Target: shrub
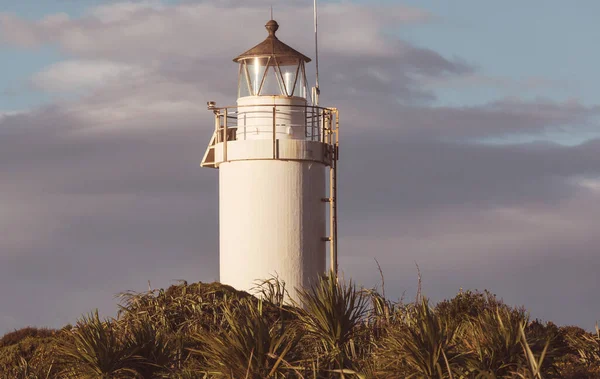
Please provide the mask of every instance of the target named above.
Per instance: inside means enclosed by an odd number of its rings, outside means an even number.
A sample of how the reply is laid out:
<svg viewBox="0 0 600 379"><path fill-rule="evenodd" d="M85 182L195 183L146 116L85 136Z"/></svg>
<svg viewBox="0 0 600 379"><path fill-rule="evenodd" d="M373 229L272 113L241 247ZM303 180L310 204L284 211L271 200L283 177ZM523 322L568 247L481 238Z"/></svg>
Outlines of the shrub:
<svg viewBox="0 0 600 379"><path fill-rule="evenodd" d="M4 347L16 344L28 337L39 338L45 338L54 335L56 331L52 329L44 328L38 328L29 326L6 334L0 339L0 349Z"/></svg>

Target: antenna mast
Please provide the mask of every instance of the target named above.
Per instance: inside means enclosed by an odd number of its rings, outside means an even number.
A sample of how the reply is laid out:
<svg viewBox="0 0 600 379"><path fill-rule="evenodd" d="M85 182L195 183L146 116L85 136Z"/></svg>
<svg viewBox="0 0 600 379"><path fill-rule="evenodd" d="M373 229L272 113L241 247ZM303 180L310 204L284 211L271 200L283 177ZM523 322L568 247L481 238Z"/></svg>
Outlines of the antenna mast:
<svg viewBox="0 0 600 379"><path fill-rule="evenodd" d="M314 88L313 99L314 104L317 105L319 104L319 97L320 93L319 82L319 76L318 43L318 28L317 5L317 0L314 0L314 27L315 49L315 54L316 76L316 84Z"/></svg>

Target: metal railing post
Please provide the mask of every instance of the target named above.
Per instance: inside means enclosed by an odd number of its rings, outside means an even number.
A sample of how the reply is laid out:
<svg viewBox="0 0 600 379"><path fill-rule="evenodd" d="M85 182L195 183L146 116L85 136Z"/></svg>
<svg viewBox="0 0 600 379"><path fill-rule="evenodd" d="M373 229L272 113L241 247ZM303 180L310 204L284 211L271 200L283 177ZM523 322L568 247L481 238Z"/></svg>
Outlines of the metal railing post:
<svg viewBox="0 0 600 379"><path fill-rule="evenodd" d="M219 111L215 111L215 133L216 139L215 143L219 143L220 135L219 137L220 119L220 113Z"/></svg>
<svg viewBox="0 0 600 379"><path fill-rule="evenodd" d="M227 127L228 117L228 112L227 108L225 108L224 119L223 138L224 138L223 153L223 161L226 162L227 160L227 142L228 138L227 134L228 130L227 131L228 125Z"/></svg>
<svg viewBox="0 0 600 379"><path fill-rule="evenodd" d="M322 120L321 125L321 142L324 143L325 143L325 110L322 110L321 116Z"/></svg>
<svg viewBox="0 0 600 379"><path fill-rule="evenodd" d="M276 159L276 107L274 104L273 109L273 117L272 136L272 159Z"/></svg>

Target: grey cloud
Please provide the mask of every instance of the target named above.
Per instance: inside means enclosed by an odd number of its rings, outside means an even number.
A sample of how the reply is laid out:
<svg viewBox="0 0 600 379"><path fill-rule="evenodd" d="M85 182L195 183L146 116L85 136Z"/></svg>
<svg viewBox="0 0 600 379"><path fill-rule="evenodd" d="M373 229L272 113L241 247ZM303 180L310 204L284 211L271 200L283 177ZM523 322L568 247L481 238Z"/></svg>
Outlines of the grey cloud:
<svg viewBox="0 0 600 379"><path fill-rule="evenodd" d="M476 141L486 138L519 136L517 135L539 136L543 141L545 132L559 131L566 126L573 131L594 129L599 123L600 106L587 106L577 102L556 102L544 100L530 101L498 101L482 105L458 107L432 106L422 103L412 104L401 104L398 99L388 96L372 96L360 94L353 99L349 94L337 94L339 107L345 109L347 116L354 122L346 128L353 133L361 128L368 128L373 122L373 118L378 117L378 130L395 129L401 130L404 136L413 139L434 139L448 141ZM425 90L418 90L415 95L423 94L432 93ZM356 107L358 102L361 107Z"/></svg>
<svg viewBox="0 0 600 379"><path fill-rule="evenodd" d="M599 238L593 220L599 216L598 193L586 193L549 205L531 205L504 209L460 208L431 212L398 212L395 216L381 219L368 212L362 213L362 228L354 221L359 218L344 218L345 222L340 223L342 260L346 275L372 286L379 284L374 258L378 259L384 270L387 293L392 297L400 297L403 291L407 291L409 301L413 298L417 285L415 263L419 264L423 277L424 293L436 301L453 296L460 289L490 289L512 305L525 305L534 317L555 321L560 324L577 324L591 329L598 318L599 308L589 302L600 282L596 274ZM579 302L586 302L582 307L574 306Z"/></svg>
<svg viewBox="0 0 600 379"><path fill-rule="evenodd" d="M336 92L343 97L354 99L366 99L367 102L378 101L407 104L425 104L437 99L432 91L423 88L419 82L419 78L414 76L422 69L426 69L430 75L439 75L448 74L459 75L464 71L469 71L468 67L448 61L434 53L432 58L428 53L422 54L420 50L410 48L404 51L399 47L394 53L395 59L374 60L367 57L349 57L341 55L323 54L323 63L320 68L323 80L322 85L324 91L334 87ZM420 61L420 68L413 64Z"/></svg>
<svg viewBox="0 0 600 379"><path fill-rule="evenodd" d="M424 140L406 140L400 132L391 131L386 133L361 134L346 140L342 147L343 160L340 165L341 182L361 179L358 186L352 184L352 192L341 196L341 202L356 204L350 217L358 216L361 212L397 212L454 206L481 207L506 206L516 206L529 203L552 203L570 195L579 187L569 180L574 177L600 177L600 140L591 141L583 145L572 147L538 144L528 144L516 146L494 146L475 144L446 143Z"/></svg>
<svg viewBox="0 0 600 379"><path fill-rule="evenodd" d="M126 13L117 6L104 7L101 12L93 13L79 19L57 18L52 22L46 20L28 21L9 14L0 14L0 27L3 31L5 43L26 46L47 43L57 43L60 48L82 57L93 58L98 56L139 61L159 55L173 54L190 57L203 57L207 55L223 57L234 51L244 51L248 40L258 40L265 37L265 31L253 26L264 24L268 15L261 6L223 8L224 4L220 2L184 3L168 7L129 7ZM359 48L357 39L348 43L347 39L338 39L328 44L326 36L334 35L348 36L358 31L370 38L362 41L362 47L368 50L372 47L384 48L386 44L378 30L391 23L421 21L427 18L421 10L398 5L376 8L348 3L344 4L326 4L323 9L323 21L324 49L342 50ZM279 33L284 39L296 31L312 30L312 8L306 4L300 7L293 3L286 3L276 15L283 26ZM311 46L312 33L299 34L303 41L299 47ZM238 30L229 25L240 25ZM378 49L373 53L381 53ZM120 43L114 44L117 39Z"/></svg>
<svg viewBox="0 0 600 379"><path fill-rule="evenodd" d="M265 31L260 27L264 22L264 14L259 7L222 9L223 3L195 2L172 7L157 8L137 6L123 16L119 7L107 5L101 13L117 12L120 17L104 19L94 13L79 19L61 19L50 23L46 21L31 22L4 15L7 25L13 26L5 33L9 39L13 32L35 34L38 43L53 43L70 54L82 59L121 62L142 68L146 73L137 79L146 81L167 80L188 84L201 83L216 91L235 93L235 83L229 78L237 73L232 63L229 75L224 75L223 64L265 36ZM380 31L387 27L396 27L400 23L425 21L430 17L421 10L399 6L365 6L349 4L325 4L322 11L321 45L323 78L332 77L339 93L359 93L363 95L388 94L403 102L410 103L434 100L434 93L419 88L418 79L413 75L424 76L460 75L472 72L473 68L462 62L449 61L435 52L383 35ZM311 7L287 4L276 14L281 26L279 37L309 55L313 55L312 26L312 11ZM135 78L121 78L136 86ZM231 28L230 25L240 25L240 29Z"/></svg>

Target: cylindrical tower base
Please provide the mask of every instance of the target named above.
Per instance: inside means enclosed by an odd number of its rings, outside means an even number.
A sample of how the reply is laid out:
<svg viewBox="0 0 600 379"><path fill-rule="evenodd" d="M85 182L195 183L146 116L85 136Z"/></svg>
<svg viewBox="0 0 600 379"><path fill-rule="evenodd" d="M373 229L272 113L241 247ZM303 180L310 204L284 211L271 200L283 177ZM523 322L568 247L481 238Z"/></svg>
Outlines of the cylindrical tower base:
<svg viewBox="0 0 600 379"><path fill-rule="evenodd" d="M275 276L284 281L291 297L297 299L296 288L308 286L325 272L326 256L326 243L322 239L326 232L326 208L322 200L326 196L325 165L314 161L271 160L224 161L219 167L220 215L220 282L251 293L258 280L268 279Z"/></svg>

